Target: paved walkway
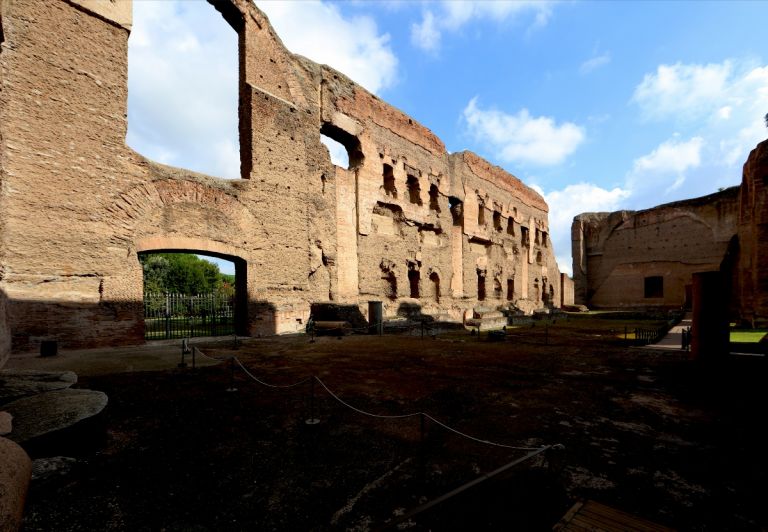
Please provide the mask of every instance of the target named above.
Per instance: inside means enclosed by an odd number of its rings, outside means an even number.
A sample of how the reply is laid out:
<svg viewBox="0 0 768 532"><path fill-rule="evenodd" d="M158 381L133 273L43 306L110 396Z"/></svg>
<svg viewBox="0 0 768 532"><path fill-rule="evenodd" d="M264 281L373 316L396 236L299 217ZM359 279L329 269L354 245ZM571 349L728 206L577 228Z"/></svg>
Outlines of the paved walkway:
<svg viewBox="0 0 768 532"><path fill-rule="evenodd" d="M681 349L682 343L682 335L684 330L692 326L692 314L688 311L679 324L671 328L667 334L657 343L644 346L642 347L646 349L684 351Z"/></svg>
<svg viewBox="0 0 768 532"><path fill-rule="evenodd" d="M36 353L29 353L12 355L3 369L30 369L48 371L58 371L69 370L84 376L89 376L142 371L161 371L175 368L181 359L181 339L177 340L156 341L145 345L81 350L65 350L53 357L41 357ZM189 345L219 343L232 343L232 337L192 338ZM219 363L203 357L196 357L196 364L201 367ZM186 355L186 363L191 365L191 355Z"/></svg>

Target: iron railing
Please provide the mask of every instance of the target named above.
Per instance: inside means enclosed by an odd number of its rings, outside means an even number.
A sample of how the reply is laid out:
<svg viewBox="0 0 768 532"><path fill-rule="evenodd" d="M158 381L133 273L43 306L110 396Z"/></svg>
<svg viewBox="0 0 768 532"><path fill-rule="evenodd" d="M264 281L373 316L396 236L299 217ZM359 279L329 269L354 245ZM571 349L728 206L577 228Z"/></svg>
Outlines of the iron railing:
<svg viewBox="0 0 768 532"><path fill-rule="evenodd" d="M144 295L144 308L145 340L173 339L200 336L213 336L232 335L235 331L234 297L218 293L214 293L194 295L149 293Z"/></svg>

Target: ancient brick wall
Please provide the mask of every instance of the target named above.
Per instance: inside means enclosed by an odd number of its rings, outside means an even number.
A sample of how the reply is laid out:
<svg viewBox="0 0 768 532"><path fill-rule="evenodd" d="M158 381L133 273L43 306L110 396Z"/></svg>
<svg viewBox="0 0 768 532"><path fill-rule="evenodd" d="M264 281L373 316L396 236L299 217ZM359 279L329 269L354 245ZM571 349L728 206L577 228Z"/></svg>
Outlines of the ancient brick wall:
<svg viewBox="0 0 768 532"><path fill-rule="evenodd" d="M768 141L763 141L753 149L744 165L740 196L740 207L738 227L738 239L739 247L737 289L740 300L740 317L744 322L757 326L768 326Z"/></svg>
<svg viewBox="0 0 768 532"><path fill-rule="evenodd" d="M548 238L547 206L539 195L506 172L467 152L449 155L435 134L334 70L288 53L262 12L246 0L212 0L211 16L223 16L239 35L241 180L224 180L152 162L126 147L127 42L131 25L129 1L111 3L88 0L31 0L2 3L0 133L0 365L10 336L15 351L37 349L40 339L58 339L62 348L143 343L142 274L138 254L151 251L185 251L211 254L235 261L241 334L271 334L303 330L312 302L333 301L358 304L365 313L368 299L382 299L388 316L415 305L426 313L457 319L478 304L478 273L486 280L485 306L513 303L527 309L561 302L559 274ZM321 132L342 142L350 154L350 168L335 167L320 140Z"/></svg>
<svg viewBox="0 0 768 532"><path fill-rule="evenodd" d="M572 227L575 302L597 308L636 307L679 307L686 302L686 286L691 286L691 275L696 272L719 270L730 240L736 232L739 208L737 186L721 192L700 198L672 203L641 211L619 211L611 213L585 213L575 217Z"/></svg>

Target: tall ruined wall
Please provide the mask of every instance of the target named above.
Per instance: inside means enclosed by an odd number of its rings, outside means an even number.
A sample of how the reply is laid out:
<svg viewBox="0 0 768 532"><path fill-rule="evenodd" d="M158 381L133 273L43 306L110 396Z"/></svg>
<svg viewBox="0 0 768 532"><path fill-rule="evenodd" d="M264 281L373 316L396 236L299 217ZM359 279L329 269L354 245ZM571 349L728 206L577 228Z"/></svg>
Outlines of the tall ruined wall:
<svg viewBox="0 0 768 532"><path fill-rule="evenodd" d="M271 334L303 330L312 302L331 300L363 305L370 299L384 299L390 315L411 304L425 311L457 318L478 303L478 275L486 280L485 306L513 302L529 309L560 300L557 267L548 237L547 207L541 197L514 177L470 153L448 154L442 142L429 130L332 69L288 52L262 12L247 0L212 0L211 16L223 16L238 34L240 74L239 132L242 180L225 180L151 162L126 146L127 43L131 25L131 3L87 0L2 1L0 135L0 365L10 336L14 350L36 349L41 339L57 339L63 348L143 343L142 274L138 254L153 251L183 251L205 253L235 261L240 334ZM351 156L349 169L335 167L320 140L321 132L343 143ZM11 334L2 334L5 321Z"/></svg>
<svg viewBox="0 0 768 532"><path fill-rule="evenodd" d="M576 302L598 308L650 306L681 306L686 300L686 286L691 285L691 276L694 272L718 270L727 250L729 242L736 232L738 217L738 187L732 187L716 194L684 201L672 203L641 211L621 211L610 213L587 213L576 216L572 226L573 265ZM661 285L647 284L646 277L662 278Z"/></svg>
<svg viewBox="0 0 768 532"><path fill-rule="evenodd" d="M744 165L740 196L740 207L738 227L739 250L738 271L738 288L740 300L740 318L750 324L763 327L768 325L768 141L763 141L753 149Z"/></svg>

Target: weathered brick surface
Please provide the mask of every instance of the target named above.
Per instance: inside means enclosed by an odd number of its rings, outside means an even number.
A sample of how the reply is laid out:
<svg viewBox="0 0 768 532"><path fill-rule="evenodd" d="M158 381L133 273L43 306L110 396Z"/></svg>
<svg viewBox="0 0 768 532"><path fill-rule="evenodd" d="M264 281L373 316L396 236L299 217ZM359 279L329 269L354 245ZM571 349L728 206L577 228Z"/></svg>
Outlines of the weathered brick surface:
<svg viewBox="0 0 768 532"><path fill-rule="evenodd" d="M641 211L619 211L611 213L585 213L575 217L572 227L575 302L597 308L636 307L679 307L685 302L687 285L691 285L692 273L719 270L730 241L736 232L739 208L738 187L733 187L709 196L667 204ZM645 297L645 277L659 276L663 278L663 297Z"/></svg>
<svg viewBox="0 0 768 532"><path fill-rule="evenodd" d="M740 196L740 212L738 228L739 250L737 289L740 297L740 318L746 322L760 326L768 326L768 141L764 141L753 149L744 165Z"/></svg>
<svg viewBox="0 0 768 532"><path fill-rule="evenodd" d="M40 339L58 339L62 348L138 343L143 342L141 252L166 250L208 253L235 260L242 334L272 334L302 330L313 302L334 301L357 304L367 313L367 300L382 299L388 316L419 305L424 313L460 319L478 303L478 278L485 279L486 307L512 302L527 309L561 301L561 281L548 236L547 207L541 196L505 171L468 152L450 154L431 131L327 66L321 66L287 51L262 12L246 0L210 0L239 35L241 180L228 181L152 162L126 147L127 43L130 27L130 1L113 6L87 0L29 0L3 3L0 114L0 366L11 342L13 350L37 350ZM343 142L352 156L349 170L335 167L320 139L321 131ZM385 165L389 166L397 196L384 184ZM412 298L410 277L418 280L418 298Z"/></svg>

